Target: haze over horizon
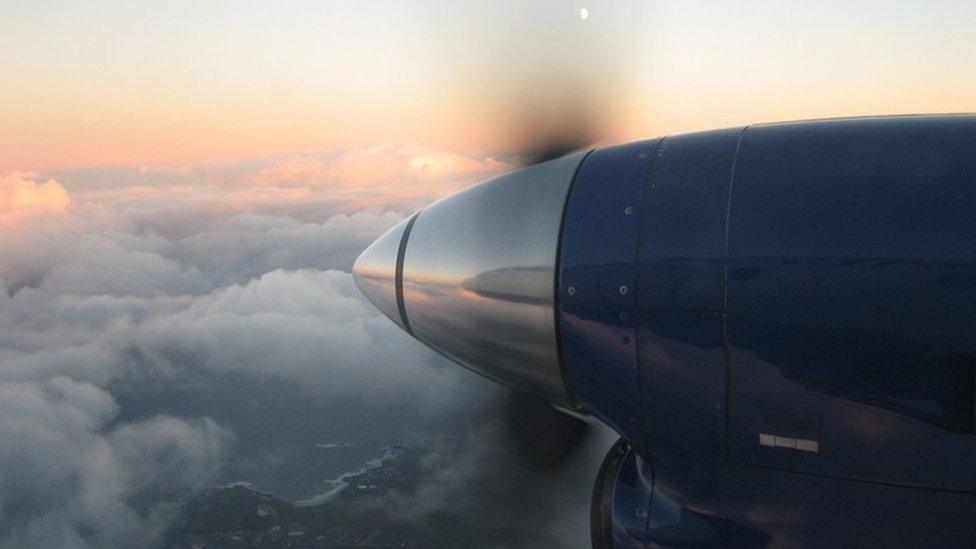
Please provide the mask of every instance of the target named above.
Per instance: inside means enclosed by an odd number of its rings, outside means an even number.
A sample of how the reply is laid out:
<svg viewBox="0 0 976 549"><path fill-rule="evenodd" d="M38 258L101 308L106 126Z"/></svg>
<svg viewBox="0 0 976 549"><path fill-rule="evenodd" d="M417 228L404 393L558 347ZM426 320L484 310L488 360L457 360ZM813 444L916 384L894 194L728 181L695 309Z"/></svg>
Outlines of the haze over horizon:
<svg viewBox="0 0 976 549"><path fill-rule="evenodd" d="M875 114L973 111L976 94L976 55L968 32L976 18L976 5L955 2L865 1L842 4L719 1L704 5L679 1L593 0L581 4L548 0L537 2L471 2L452 7L431 1L318 2L294 0L272 4L218 0L137 5L110 0L80 4L59 0L36 2L17 0L5 3L0 32L0 170L41 172L98 166L183 166L208 160L233 160L348 147L406 144L453 152L518 150L524 143L515 119L528 113L544 125L549 112L581 107L600 115L598 139L616 141L765 121ZM585 5L590 16L581 20L578 10Z"/></svg>

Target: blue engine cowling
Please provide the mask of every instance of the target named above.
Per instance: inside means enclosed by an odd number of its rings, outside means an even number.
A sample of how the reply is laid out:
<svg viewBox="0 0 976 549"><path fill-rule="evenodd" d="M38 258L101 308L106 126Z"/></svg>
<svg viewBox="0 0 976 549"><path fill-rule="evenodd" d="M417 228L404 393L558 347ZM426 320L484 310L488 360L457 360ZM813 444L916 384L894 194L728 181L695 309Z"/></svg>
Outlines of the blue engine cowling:
<svg viewBox="0 0 976 549"><path fill-rule="evenodd" d="M465 366L514 387L543 395L559 406L590 414L614 428L623 439L608 455L594 490L593 543L607 547L819 545L976 546L976 209L976 116L927 116L834 120L764 125L677 136L594 150L484 184L429 207L379 241L357 261L356 278L364 292L401 326L411 331L411 307L427 325L417 338ZM424 241L415 244L410 235L426 222ZM466 333L454 339L443 332L452 325Z"/></svg>

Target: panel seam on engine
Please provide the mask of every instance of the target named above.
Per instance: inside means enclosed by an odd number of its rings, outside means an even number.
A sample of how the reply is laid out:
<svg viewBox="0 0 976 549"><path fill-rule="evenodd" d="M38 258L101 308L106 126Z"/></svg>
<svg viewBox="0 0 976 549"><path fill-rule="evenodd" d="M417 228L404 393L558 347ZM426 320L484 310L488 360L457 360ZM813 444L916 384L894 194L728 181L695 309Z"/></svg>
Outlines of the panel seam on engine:
<svg viewBox="0 0 976 549"><path fill-rule="evenodd" d="M640 275L641 246L641 239L644 232L646 220L644 213L648 203L652 200L651 183L660 159L666 150L668 141L670 136L662 136L655 147L653 156L648 164L647 171L642 185L640 201L638 209L639 214L634 263L634 273L635 279L639 279ZM644 405L644 388L640 373L641 361L639 329L633 326L635 370L637 377L636 382L640 422L642 427L647 425L647 417ZM633 302L635 312L640 302L640 284L634 283L635 288ZM650 456L650 450L648 446L646 437L642 437L642 449L645 456ZM653 465L650 466L653 472Z"/></svg>
<svg viewBox="0 0 976 549"><path fill-rule="evenodd" d="M726 455L728 460L732 460L731 419L731 350L729 342L729 318L730 314L729 301L730 234L732 201L735 177L742 144L751 124L743 127L738 137L729 175L728 194L726 213L724 243L723 306L723 332L722 336L723 348L723 356L725 364L725 381L724 385L725 407L724 414L725 422Z"/></svg>
<svg viewBox="0 0 976 549"><path fill-rule="evenodd" d="M411 229L418 218L421 212L416 212L408 222L405 228L399 245L396 264L395 277L395 288L398 310L404 329L410 335L416 337L411 328L407 316L403 291L403 274L406 248Z"/></svg>
<svg viewBox="0 0 976 549"><path fill-rule="evenodd" d="M562 250L567 214L573 190L580 172L587 159L598 149L592 148L583 155L572 174L567 188L559 223L555 251L553 302L553 316L557 363L565 394L569 402L575 410L585 413L579 401L570 389L568 381L567 370L564 357L560 316L561 270Z"/></svg>

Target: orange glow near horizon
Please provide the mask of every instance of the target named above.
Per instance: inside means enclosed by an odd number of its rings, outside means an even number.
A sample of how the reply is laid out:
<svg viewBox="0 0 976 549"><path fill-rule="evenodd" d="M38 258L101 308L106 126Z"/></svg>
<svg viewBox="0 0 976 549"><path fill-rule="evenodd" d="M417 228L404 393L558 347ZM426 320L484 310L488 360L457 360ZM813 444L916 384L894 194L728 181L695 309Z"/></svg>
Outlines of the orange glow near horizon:
<svg viewBox="0 0 976 549"><path fill-rule="evenodd" d="M751 123L840 116L911 113L968 112L976 110L976 48L971 48L969 21L976 20L976 6L934 3L864 1L846 5L714 2L707 10L687 2L596 1L588 3L589 17L581 20L578 7L547 0L528 6L514 1L452 8L432 1L409 5L388 1L342 4L291 0L278 7L241 7L219 0L202 1L191 9L146 5L123 10L106 0L83 6L60 2L46 8L26 4L5 8L0 35L0 172L31 170L39 172L95 166L187 165L209 159L235 159L391 143L418 144L440 151L502 151L520 149L576 116L595 128L593 139L610 142Z"/></svg>

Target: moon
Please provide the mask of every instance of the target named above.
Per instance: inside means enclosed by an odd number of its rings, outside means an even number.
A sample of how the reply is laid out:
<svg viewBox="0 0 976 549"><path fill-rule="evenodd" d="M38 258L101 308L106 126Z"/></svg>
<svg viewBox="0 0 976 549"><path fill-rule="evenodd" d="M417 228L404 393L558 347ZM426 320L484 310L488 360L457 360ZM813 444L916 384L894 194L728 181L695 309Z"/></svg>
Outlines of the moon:
<svg viewBox="0 0 976 549"><path fill-rule="evenodd" d="M589 11L588 9L584 7L579 10L579 15L582 21L583 20L587 20L589 16Z"/></svg>

